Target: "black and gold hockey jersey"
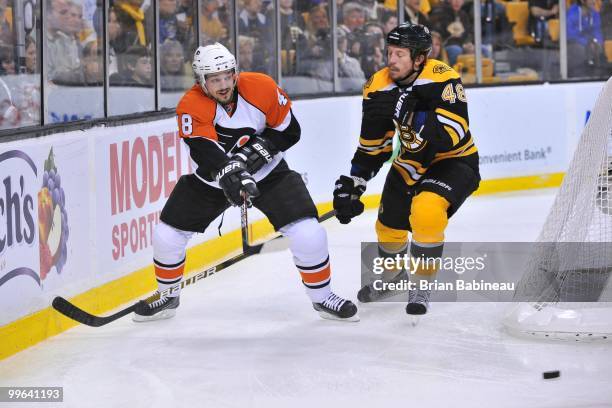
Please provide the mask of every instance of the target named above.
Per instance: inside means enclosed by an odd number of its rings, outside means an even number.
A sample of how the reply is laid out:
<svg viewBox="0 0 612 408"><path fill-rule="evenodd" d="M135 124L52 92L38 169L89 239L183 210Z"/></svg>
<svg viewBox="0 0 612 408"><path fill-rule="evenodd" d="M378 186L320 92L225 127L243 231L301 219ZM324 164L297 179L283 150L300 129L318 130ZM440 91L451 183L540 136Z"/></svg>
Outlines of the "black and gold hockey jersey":
<svg viewBox="0 0 612 408"><path fill-rule="evenodd" d="M458 73L448 65L438 60L429 59L421 72L411 86L402 90L407 91L418 100L415 108L403 125L397 130L392 118L394 112L390 112L389 119L379 119L363 116L358 148L353 158L351 174L370 179L392 155L394 134L398 133L400 144L400 152L391 164L409 186L418 183L429 167L440 160L453 159L460 159L477 169L478 165L478 154L470 131L466 96ZM368 93L379 91L385 92L392 91L399 86L389 77L388 68L384 68L373 75L364 86L363 98L368 100Z"/></svg>

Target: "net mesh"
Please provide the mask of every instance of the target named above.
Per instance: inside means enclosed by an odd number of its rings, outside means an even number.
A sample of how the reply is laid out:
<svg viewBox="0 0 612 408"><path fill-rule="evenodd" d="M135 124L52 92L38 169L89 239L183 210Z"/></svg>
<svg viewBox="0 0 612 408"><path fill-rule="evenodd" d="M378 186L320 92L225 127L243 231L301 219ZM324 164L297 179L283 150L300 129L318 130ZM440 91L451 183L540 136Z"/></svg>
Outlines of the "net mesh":
<svg viewBox="0 0 612 408"><path fill-rule="evenodd" d="M612 269L612 77L605 84L585 127L563 182L537 241L535 255L531 258L515 292L515 301L530 301L529 305L520 305L505 319L506 326L525 332L531 332L598 333L612 331L612 303L606 306L605 302L612 302L612 281L610 277ZM608 306L607 312L590 313Z"/></svg>

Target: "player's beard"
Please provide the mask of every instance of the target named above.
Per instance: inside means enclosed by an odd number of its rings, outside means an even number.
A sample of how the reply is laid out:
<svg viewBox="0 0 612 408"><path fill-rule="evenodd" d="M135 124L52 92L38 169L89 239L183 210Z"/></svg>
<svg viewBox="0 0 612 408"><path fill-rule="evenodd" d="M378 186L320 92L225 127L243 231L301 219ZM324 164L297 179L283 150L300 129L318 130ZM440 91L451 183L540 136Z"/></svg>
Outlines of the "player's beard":
<svg viewBox="0 0 612 408"><path fill-rule="evenodd" d="M233 98L234 90L233 88L227 88L224 90L220 90L223 91L227 90L228 91L224 94L220 94L219 91L215 92L213 96L214 98L219 104L224 105L231 103Z"/></svg>

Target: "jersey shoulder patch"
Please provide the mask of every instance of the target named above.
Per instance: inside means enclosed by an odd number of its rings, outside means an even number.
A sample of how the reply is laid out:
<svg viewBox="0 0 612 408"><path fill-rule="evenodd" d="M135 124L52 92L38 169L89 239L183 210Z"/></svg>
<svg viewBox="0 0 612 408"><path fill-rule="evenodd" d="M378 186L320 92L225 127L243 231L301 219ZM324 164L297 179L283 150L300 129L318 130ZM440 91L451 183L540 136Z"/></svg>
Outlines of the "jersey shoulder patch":
<svg viewBox="0 0 612 408"><path fill-rule="evenodd" d="M265 74L252 72L244 72L239 74L237 86L239 94L250 104L254 106L266 116L266 124L273 128L279 125L283 120L291 108L291 102L287 94L276 83L272 78Z"/></svg>
<svg viewBox="0 0 612 408"><path fill-rule="evenodd" d="M460 75L451 67L445 63L441 61L433 59L429 59L417 79L414 85L420 85L434 82L437 83L442 83L452 79L459 79Z"/></svg>
<svg viewBox="0 0 612 408"><path fill-rule="evenodd" d="M392 89L396 87L396 85L389 75L389 68L383 68L372 75L365 84L363 88L363 98L366 99L368 94L372 92L380 91L384 91Z"/></svg>
<svg viewBox="0 0 612 408"><path fill-rule="evenodd" d="M273 79L267 75L261 73L249 72L240 73L238 80L238 92L243 98L263 112L267 114L267 110L270 104L270 98L274 98L274 100L281 99L278 95L282 93L279 87ZM279 103L289 104L289 101L285 94L284 102L282 99Z"/></svg>

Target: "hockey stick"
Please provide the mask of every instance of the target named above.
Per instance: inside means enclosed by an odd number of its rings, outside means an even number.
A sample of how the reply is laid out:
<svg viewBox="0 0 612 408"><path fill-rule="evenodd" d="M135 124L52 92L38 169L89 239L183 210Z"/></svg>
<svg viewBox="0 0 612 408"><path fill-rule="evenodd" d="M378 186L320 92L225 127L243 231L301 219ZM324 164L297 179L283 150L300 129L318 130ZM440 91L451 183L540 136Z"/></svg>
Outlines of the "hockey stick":
<svg viewBox="0 0 612 408"><path fill-rule="evenodd" d="M241 206L241 230L243 253L255 254L282 251L289 247L288 239L280 234L273 237L260 244L255 245L251 245L249 241L248 218L248 200L245 199ZM337 215L335 210L331 210L321 215L318 219L319 223L323 222Z"/></svg>
<svg viewBox="0 0 612 408"><path fill-rule="evenodd" d="M210 268L200 272L161 292L159 296L167 296L185 287L217 273L222 270L253 255L259 254L269 242L276 240L282 236L277 236L261 244L253 246L249 245L248 230L248 219L246 211L247 207L246 199L241 208L241 229L243 248L243 252ZM99 327L105 325L133 312L140 304L146 301L143 299L109 316L97 316L89 313L81 309L61 296L56 296L52 303L53 308L67 317L80 323L93 327ZM335 211L331 211L324 214L319 218L319 222L329 219L335 215Z"/></svg>

